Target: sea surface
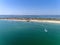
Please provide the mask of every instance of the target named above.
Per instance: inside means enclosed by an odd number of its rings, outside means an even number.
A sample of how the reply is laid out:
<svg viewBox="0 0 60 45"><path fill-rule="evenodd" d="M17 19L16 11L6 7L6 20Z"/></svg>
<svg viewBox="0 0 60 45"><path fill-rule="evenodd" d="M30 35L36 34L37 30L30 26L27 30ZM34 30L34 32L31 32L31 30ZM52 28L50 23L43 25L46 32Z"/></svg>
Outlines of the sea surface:
<svg viewBox="0 0 60 45"><path fill-rule="evenodd" d="M60 15L0 15L0 18L53 18L60 19Z"/></svg>
<svg viewBox="0 0 60 45"><path fill-rule="evenodd" d="M60 24L50 23L43 23L29 22L22 22L14 21L0 20L0 45L60 45ZM45 31L46 30L48 31Z"/></svg>

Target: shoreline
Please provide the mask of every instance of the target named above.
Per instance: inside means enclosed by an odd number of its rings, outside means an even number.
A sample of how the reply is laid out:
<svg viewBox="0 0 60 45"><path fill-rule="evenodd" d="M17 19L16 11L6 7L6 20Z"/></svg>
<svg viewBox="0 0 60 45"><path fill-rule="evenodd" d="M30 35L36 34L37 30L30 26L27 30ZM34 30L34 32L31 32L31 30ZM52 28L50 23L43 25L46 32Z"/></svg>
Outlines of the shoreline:
<svg viewBox="0 0 60 45"><path fill-rule="evenodd" d="M22 19L0 19L0 20L4 20L13 21L18 21L29 22L37 22L48 23L60 23L60 21L58 20L40 20L34 19L36 20L32 19L28 20L26 19L20 20Z"/></svg>

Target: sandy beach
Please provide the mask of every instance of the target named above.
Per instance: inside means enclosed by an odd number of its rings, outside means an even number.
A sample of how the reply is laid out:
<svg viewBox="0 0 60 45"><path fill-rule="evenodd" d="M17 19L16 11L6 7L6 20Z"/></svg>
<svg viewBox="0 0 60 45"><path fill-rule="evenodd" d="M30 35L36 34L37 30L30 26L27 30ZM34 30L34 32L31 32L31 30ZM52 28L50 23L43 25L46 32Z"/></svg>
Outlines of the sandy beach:
<svg viewBox="0 0 60 45"><path fill-rule="evenodd" d="M41 22L52 23L60 23L60 21L52 20L31 20L31 22Z"/></svg>
<svg viewBox="0 0 60 45"><path fill-rule="evenodd" d="M60 21L58 20L35 20L37 19L33 20L35 19L31 20L33 19L28 20L24 20L18 19L0 19L1 20L13 21L19 21L30 22L41 22L52 23L60 23Z"/></svg>

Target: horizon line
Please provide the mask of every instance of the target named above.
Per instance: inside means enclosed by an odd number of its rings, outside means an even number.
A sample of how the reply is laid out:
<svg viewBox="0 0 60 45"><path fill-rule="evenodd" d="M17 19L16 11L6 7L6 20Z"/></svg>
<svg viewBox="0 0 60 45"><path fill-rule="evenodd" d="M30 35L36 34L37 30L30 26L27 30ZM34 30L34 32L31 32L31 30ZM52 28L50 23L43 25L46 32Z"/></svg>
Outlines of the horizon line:
<svg viewBox="0 0 60 45"><path fill-rule="evenodd" d="M10 14L7 14L7 15L10 15ZM16 14L16 17L18 14ZM12 16L13 14L11 14ZM27 16L29 16L28 14ZM25 14L22 15L22 16ZM0 14L1 15L1 14ZM4 15L4 14L3 15ZM6 15L6 14L5 14Z"/></svg>

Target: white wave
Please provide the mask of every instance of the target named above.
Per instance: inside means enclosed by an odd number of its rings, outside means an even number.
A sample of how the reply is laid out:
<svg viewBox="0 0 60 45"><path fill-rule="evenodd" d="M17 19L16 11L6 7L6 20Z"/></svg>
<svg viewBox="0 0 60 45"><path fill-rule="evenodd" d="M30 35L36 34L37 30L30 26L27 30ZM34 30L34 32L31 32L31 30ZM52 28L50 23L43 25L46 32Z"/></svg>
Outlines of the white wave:
<svg viewBox="0 0 60 45"><path fill-rule="evenodd" d="M46 32L48 32L48 30L46 29L43 30Z"/></svg>

